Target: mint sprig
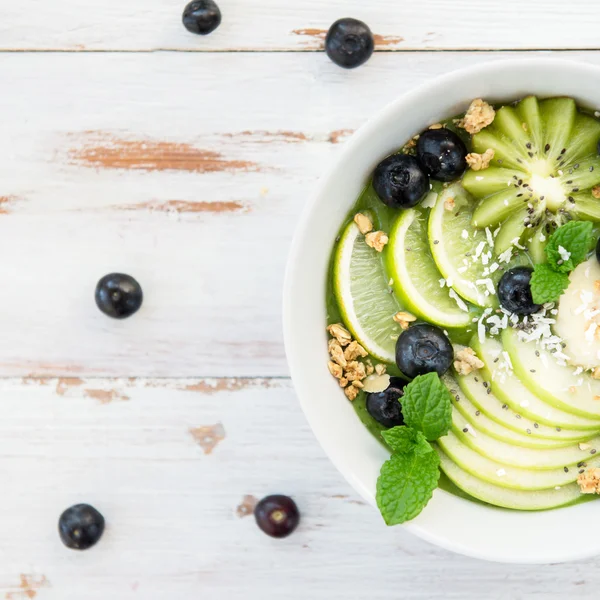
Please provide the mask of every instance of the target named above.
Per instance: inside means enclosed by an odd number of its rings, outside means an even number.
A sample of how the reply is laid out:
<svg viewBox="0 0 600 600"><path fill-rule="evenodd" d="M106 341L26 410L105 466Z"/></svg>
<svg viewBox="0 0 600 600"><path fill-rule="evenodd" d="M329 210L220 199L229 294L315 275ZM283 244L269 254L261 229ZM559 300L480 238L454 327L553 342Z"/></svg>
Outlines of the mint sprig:
<svg viewBox="0 0 600 600"><path fill-rule="evenodd" d="M437 486L440 474L439 469L439 457L435 451L424 455L419 455L414 452L407 454L394 454L382 467L377 483L377 503L381 513L387 525L394 525L403 523L416 517L427 504Z"/></svg>
<svg viewBox="0 0 600 600"><path fill-rule="evenodd" d="M451 398L450 393L437 374L433 372L417 377L405 387L402 403L402 408L405 424L423 433L428 440L433 441L447 434L451 425Z"/></svg>
<svg viewBox="0 0 600 600"><path fill-rule="evenodd" d="M381 433L384 439L392 451L392 456L382 466L377 483L377 503L385 522L389 525L399 524L415 518L428 503L437 485L440 474L439 467L439 458L428 440L432 441L448 433L451 423L451 395L436 373L430 373L416 378L405 387L402 403L402 411L406 425L392 428Z"/></svg>
<svg viewBox="0 0 600 600"><path fill-rule="evenodd" d="M586 221L570 221L556 230L549 240L545 250L549 262L535 265L531 281L532 300L537 304L557 301L569 284L568 273L586 259L592 240L593 223Z"/></svg>
<svg viewBox="0 0 600 600"><path fill-rule="evenodd" d="M578 265L585 260L591 243L593 224L588 221L570 221L556 230L550 238L545 250L549 265L555 270L563 273L567 273L571 271ZM570 255L565 259L563 256Z"/></svg>
<svg viewBox="0 0 600 600"><path fill-rule="evenodd" d="M556 301L569 285L569 279L568 274L554 270L548 263L542 263L535 266L530 282L533 302L537 304L542 304Z"/></svg>
<svg viewBox="0 0 600 600"><path fill-rule="evenodd" d="M408 453L413 452L418 455L422 455L434 451L425 437L421 432L406 426L399 426L382 432L382 436L387 444L393 452L404 453Z"/></svg>

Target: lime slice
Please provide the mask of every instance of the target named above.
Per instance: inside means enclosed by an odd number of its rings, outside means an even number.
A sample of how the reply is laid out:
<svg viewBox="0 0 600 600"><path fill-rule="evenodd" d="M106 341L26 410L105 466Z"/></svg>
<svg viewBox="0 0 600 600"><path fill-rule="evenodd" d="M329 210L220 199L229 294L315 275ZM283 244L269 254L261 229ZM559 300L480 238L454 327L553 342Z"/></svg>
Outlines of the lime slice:
<svg viewBox="0 0 600 600"><path fill-rule="evenodd" d="M395 363L395 345L401 331L400 326L393 320L393 316L400 310L400 305L390 290L381 255L366 244L365 239L354 222L351 222L343 232L334 257L334 291L344 322L356 339L373 357L388 363Z"/></svg>
<svg viewBox="0 0 600 600"><path fill-rule="evenodd" d="M394 291L412 312L428 321L444 327L458 328L470 325L471 319L467 305L446 287L441 287L440 279L443 279L431 255L427 237L426 217L414 208L403 212L393 225L388 246L388 256L389 270L393 280Z"/></svg>
<svg viewBox="0 0 600 600"><path fill-rule="evenodd" d="M495 289L491 276L491 268L498 269L499 265L494 261L493 248L493 238L489 228L487 231L475 229L471 224L475 202L460 184L456 184L447 188L438 198L430 214L428 228L430 249L437 266L442 275L460 296L474 304L483 307L493 306L496 300Z"/></svg>

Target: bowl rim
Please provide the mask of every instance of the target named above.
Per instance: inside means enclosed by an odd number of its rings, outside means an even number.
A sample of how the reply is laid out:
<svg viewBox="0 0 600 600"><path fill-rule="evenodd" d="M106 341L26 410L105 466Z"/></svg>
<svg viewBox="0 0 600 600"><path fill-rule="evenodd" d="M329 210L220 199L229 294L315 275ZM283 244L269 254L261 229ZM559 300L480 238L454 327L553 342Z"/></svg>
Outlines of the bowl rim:
<svg viewBox="0 0 600 600"><path fill-rule="evenodd" d="M455 85L465 77L472 78L495 71L510 69L526 70L544 68L578 70L583 74L591 73L600 78L600 66L570 59L537 56L528 58L497 59L458 69L423 83L404 93L371 116L352 136L335 156L319 181L314 192L310 195L298 221L288 256L283 287L283 329L285 350L292 380L303 412L317 440L335 467L358 493L371 505L376 508L373 494L369 487L342 457L322 426L317 422L318 418L312 407L307 401L305 394L298 392L302 388L299 384L304 374L299 366L295 351L295 332L298 326L293 309L293 289L297 266L302 259L303 243L319 204L331 180L348 157L377 131L381 123L400 110L402 106L409 105L425 94L438 92L442 87ZM520 564L543 564L576 560L592 557L600 553L600 538L593 548L587 546L579 551L570 548L563 551L539 552L537 556L501 553L496 552L492 547L485 549L475 548L470 544L439 535L429 524L422 525L417 519L401 526L424 540L451 551L471 557L497 562ZM482 504L484 510L519 513ZM448 496L457 497L442 490L436 490ZM556 510L565 511L570 507L565 507ZM469 500L458 499L465 504ZM521 510L521 514L530 514Z"/></svg>

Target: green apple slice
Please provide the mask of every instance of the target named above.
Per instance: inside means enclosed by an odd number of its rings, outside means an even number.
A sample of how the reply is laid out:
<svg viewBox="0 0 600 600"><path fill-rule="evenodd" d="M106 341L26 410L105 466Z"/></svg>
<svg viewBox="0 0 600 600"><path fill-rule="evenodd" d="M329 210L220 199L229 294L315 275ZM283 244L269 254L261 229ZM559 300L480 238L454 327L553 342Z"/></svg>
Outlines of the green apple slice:
<svg viewBox="0 0 600 600"><path fill-rule="evenodd" d="M576 444L561 448L550 448L545 449L521 447L513 444L500 441L489 436L466 420L455 407L453 407L452 418L452 427L455 434L462 442L483 456L506 465L535 470L542 470L571 467L577 463L585 462L596 454L600 445L600 438L596 437L580 445Z"/></svg>
<svg viewBox="0 0 600 600"><path fill-rule="evenodd" d="M476 338L471 344L485 365L480 371L481 375L490 383L493 394L504 405L509 409L542 425L553 427L559 435L568 434L568 430L575 430L577 435L581 432L600 432L600 420L587 418L569 413L557 408L539 397L523 384L517 376L501 370L499 365L502 364L499 360L504 349L499 341L488 337L482 344ZM506 422L501 413L488 411L489 416L505 424Z"/></svg>
<svg viewBox="0 0 600 600"><path fill-rule="evenodd" d="M345 324L359 342L371 355L380 360L389 363L395 363L395 345L401 331L399 325L392 318L400 309L400 305L390 290L381 255L366 244L365 239L353 221L346 228L342 235L335 253L333 278L335 296Z"/></svg>
<svg viewBox="0 0 600 600"><path fill-rule="evenodd" d="M393 287L396 294L413 313L432 323L445 327L460 328L468 326L472 321L468 306L460 298L452 297L452 291L440 285L441 275L431 255L427 238L426 217L416 209L410 209L403 212L393 225L387 250L388 262L388 269L393 280Z"/></svg>
<svg viewBox="0 0 600 600"><path fill-rule="evenodd" d="M570 467L544 470L536 470L516 467L495 461L483 456L471 448L450 431L447 435L439 439L437 443L453 462L472 475L481 479L502 487L525 490L541 490L565 485L574 482L579 474L577 468ZM592 458L586 461L587 467L597 467L600 463L600 458Z"/></svg>
<svg viewBox="0 0 600 600"><path fill-rule="evenodd" d="M516 490L498 486L475 477L454 463L444 452L437 448L441 468L451 481L466 493L484 502L497 506L510 509L526 511L543 510L565 506L575 502L581 497L579 486L575 483L548 489L529 491Z"/></svg>
<svg viewBox="0 0 600 600"><path fill-rule="evenodd" d="M507 419L512 418L511 426L516 422L519 429L502 424L491 418L482 410L481 406L471 402L469 398L454 379L444 375L444 382L452 394L452 401L454 406L467 421L486 434L495 439L518 446L534 448L557 448L571 445L576 441L583 441L591 437L589 432L584 432L583 438L574 439L557 439L538 437L536 435L540 428L546 428L540 425L536 428L531 420L530 433L527 433L528 419L516 419L514 412L505 410L498 406L501 415ZM498 400L492 395L484 394L482 398L484 407L491 404L498 404ZM560 436L562 432L557 432L552 428L547 428L556 436Z"/></svg>
<svg viewBox="0 0 600 600"><path fill-rule="evenodd" d="M543 349L534 342L527 342L519 339L517 330L507 329L503 332L502 339L504 346L510 357L515 373L532 392L552 405L572 414L594 419L600 417L600 380L594 379L586 373L577 374L573 367L558 362L551 353Z"/></svg>
<svg viewBox="0 0 600 600"><path fill-rule="evenodd" d="M482 414L488 416L497 427L509 430L520 435L525 435L528 439L538 438L564 446L589 439L595 432L580 430L570 430L547 425L527 417L519 410L513 411L506 403L501 401L492 391L492 386L482 371L463 376L455 376L462 392ZM501 436L490 434L502 440ZM515 396L515 400L519 401L519 396ZM494 389L500 387L496 385ZM596 427L600 432L600 427ZM534 446L538 444L528 444Z"/></svg>

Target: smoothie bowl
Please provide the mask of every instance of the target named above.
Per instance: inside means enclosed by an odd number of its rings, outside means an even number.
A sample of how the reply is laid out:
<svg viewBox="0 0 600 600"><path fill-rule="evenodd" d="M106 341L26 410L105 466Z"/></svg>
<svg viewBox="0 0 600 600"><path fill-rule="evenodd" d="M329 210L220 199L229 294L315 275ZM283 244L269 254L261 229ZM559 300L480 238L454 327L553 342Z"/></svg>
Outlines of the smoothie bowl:
<svg viewBox="0 0 600 600"><path fill-rule="evenodd" d="M382 513L381 526L401 524L423 538L451 550L489 560L530 563L570 560L599 554L600 466L600 267L596 251L600 226L600 68L566 61L533 59L495 62L452 73L406 94L362 127L349 142L305 210L290 255L284 293L284 331L290 370L306 417L327 454L356 490Z"/></svg>

